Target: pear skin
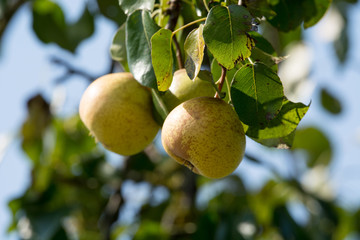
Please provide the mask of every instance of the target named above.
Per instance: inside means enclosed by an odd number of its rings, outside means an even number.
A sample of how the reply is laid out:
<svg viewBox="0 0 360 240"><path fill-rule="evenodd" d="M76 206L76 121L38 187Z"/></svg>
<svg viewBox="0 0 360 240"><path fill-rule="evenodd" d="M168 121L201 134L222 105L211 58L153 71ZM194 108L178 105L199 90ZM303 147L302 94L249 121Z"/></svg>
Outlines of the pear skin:
<svg viewBox="0 0 360 240"><path fill-rule="evenodd" d="M176 70L173 77L172 83L168 91L164 95L163 99L169 111L170 111L183 102L189 100L193 98L207 96L212 98L215 94L215 90L211 83L211 79L202 79L197 77L193 80L190 79L187 74L185 69Z"/></svg>
<svg viewBox="0 0 360 240"><path fill-rule="evenodd" d="M105 148L121 155L132 155L141 151L152 142L160 127L155 121L152 114L152 99L150 90L136 81L131 73L114 73L105 75L92 82L85 91L81 99L79 108L80 118L91 133Z"/></svg>
<svg viewBox="0 0 360 240"><path fill-rule="evenodd" d="M186 101L175 108L167 117L163 125L162 132L162 143L165 150L174 160L186 166L194 172L209 178L222 178L232 173L239 165L244 155L246 142L245 136L242 124L232 107L221 99L206 97L200 97Z"/></svg>

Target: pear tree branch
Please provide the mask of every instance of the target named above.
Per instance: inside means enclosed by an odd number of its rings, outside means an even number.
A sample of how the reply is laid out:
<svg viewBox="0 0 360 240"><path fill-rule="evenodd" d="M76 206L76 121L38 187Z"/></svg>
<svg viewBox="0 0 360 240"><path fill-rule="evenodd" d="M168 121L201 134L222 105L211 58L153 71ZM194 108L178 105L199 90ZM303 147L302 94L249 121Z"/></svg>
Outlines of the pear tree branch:
<svg viewBox="0 0 360 240"><path fill-rule="evenodd" d="M180 7L181 0L170 0L169 5L170 5L168 9L167 10L167 14L170 16L167 25L164 27L167 29L174 31L176 25L180 14ZM174 42L176 49L176 54L178 65L180 69L183 68L183 60L180 48L180 46L176 38L174 36L173 41Z"/></svg>
<svg viewBox="0 0 360 240"><path fill-rule="evenodd" d="M206 4L206 0L203 0L204 7L206 8L207 12L211 11L210 10L207 3Z"/></svg>
<svg viewBox="0 0 360 240"><path fill-rule="evenodd" d="M4 11L2 18L0 20L0 40L8 24L14 15L17 11L23 4L27 2L26 0L20 0L16 1L8 1L10 6L6 6L3 8L6 8L1 10ZM6 5L6 0L5 3Z"/></svg>
<svg viewBox="0 0 360 240"><path fill-rule="evenodd" d="M116 61L112 60L108 70L104 73L100 74L97 76L89 74L88 72L78 68L74 66L65 60L60 58L56 56L50 56L50 61L54 64L65 67L65 73L56 80L56 83L60 83L64 82L70 78L71 76L76 75L80 76L84 78L88 81L91 82L103 75L106 74L114 72Z"/></svg>
<svg viewBox="0 0 360 240"><path fill-rule="evenodd" d="M218 81L218 87L220 93L222 90L222 88L226 78L226 74L227 70L224 66L221 66L221 76L219 80ZM218 92L218 91L216 92L214 97L217 98L221 98L221 97Z"/></svg>

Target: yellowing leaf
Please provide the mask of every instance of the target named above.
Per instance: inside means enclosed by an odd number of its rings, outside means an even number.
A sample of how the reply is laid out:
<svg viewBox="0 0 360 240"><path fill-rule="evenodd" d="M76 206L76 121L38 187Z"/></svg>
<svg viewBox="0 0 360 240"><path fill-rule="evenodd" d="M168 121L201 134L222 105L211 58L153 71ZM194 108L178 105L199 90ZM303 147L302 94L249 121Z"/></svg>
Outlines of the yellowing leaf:
<svg viewBox="0 0 360 240"><path fill-rule="evenodd" d="M152 62L157 82L158 90L161 91L166 91L170 87L172 80L173 63L172 48L172 31L165 29L161 29L152 36L151 41L151 52Z"/></svg>
<svg viewBox="0 0 360 240"><path fill-rule="evenodd" d="M184 43L184 49L187 55L185 66L187 73L192 80L194 80L197 76L200 71L204 55L205 43L203 37L203 24L201 24L198 28L191 31L187 37Z"/></svg>

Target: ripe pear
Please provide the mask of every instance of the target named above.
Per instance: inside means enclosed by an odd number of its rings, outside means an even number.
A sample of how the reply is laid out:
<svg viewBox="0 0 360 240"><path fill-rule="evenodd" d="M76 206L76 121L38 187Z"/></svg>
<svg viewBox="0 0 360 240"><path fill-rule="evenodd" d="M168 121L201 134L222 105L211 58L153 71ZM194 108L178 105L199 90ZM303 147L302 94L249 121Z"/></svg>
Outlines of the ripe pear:
<svg viewBox="0 0 360 240"><path fill-rule="evenodd" d="M192 80L190 79L187 74L185 69L181 69L176 71L175 71L171 85L168 91L164 94L163 99L169 111L170 111L177 106L183 102L189 100L193 98L205 96L212 97L215 95L215 90L211 83L212 79L205 79L206 75L201 78L199 76Z"/></svg>
<svg viewBox="0 0 360 240"><path fill-rule="evenodd" d="M79 108L80 117L86 127L90 130L91 134L109 150L122 155L132 155L141 151L152 142L160 127L155 121L152 114L152 99L150 90L136 81L131 73L122 72L109 74L103 76L91 83L82 96Z"/></svg>
<svg viewBox="0 0 360 240"><path fill-rule="evenodd" d="M244 131L242 124L232 107L221 99L206 97L199 97L184 102L171 111L165 120L162 130L162 143L165 150L173 159L189 168L194 172L209 178L222 178L232 173L239 165L243 157L246 143Z"/></svg>

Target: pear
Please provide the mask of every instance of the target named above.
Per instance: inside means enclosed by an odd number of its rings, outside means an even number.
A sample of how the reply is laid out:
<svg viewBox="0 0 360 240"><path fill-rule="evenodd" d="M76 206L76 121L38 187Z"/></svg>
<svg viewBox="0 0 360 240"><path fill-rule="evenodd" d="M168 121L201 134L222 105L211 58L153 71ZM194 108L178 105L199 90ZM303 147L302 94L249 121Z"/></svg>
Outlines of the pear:
<svg viewBox="0 0 360 240"><path fill-rule="evenodd" d="M141 151L152 142L160 127L155 121L152 114L152 99L150 90L137 82L131 73L114 73L105 75L92 82L85 91L81 99L79 108L80 118L91 133L105 148L121 155L132 155Z"/></svg>
<svg viewBox="0 0 360 240"><path fill-rule="evenodd" d="M236 113L231 106L219 98L199 97L184 102L171 111L165 120L162 130L162 143L165 150L174 160L186 166L194 172L209 178L222 178L232 173L239 165L244 155L246 141L243 126Z"/></svg>
<svg viewBox="0 0 360 240"><path fill-rule="evenodd" d="M190 79L187 74L185 69L182 69L175 71L171 85L168 91L164 94L163 99L169 111L170 111L177 106L183 102L189 100L193 98L205 96L212 97L215 95L215 90L211 82L212 80L210 76L203 75L201 79L199 76L192 80Z"/></svg>

